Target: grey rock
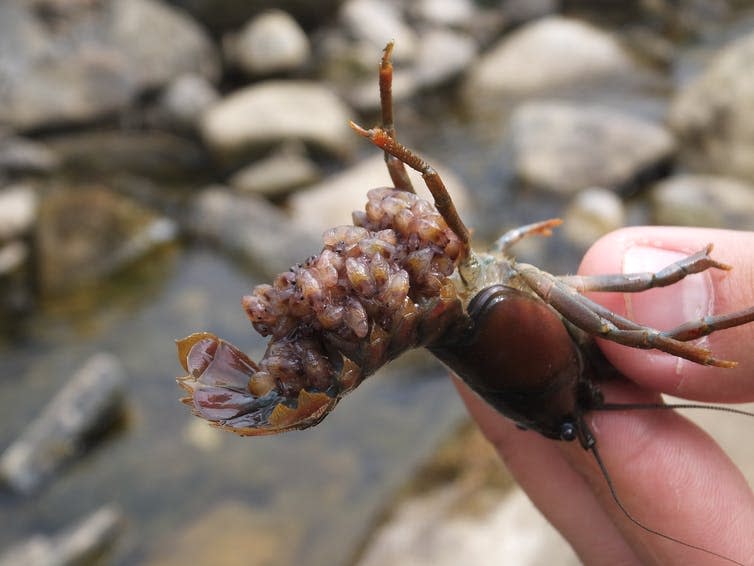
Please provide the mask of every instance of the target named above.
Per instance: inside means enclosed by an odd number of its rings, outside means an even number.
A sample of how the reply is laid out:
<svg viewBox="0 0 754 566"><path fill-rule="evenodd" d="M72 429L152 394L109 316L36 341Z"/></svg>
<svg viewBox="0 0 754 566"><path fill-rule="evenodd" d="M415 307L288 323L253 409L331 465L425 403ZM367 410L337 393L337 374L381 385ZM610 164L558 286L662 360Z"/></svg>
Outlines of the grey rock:
<svg viewBox="0 0 754 566"><path fill-rule="evenodd" d="M754 185L736 179L709 175L677 175L658 183L651 189L650 196L653 220L660 224L713 227L746 230L754 230Z"/></svg>
<svg viewBox="0 0 754 566"><path fill-rule="evenodd" d="M670 109L669 118L670 125L678 135L689 162L696 170L706 170L754 181L754 78L754 33L750 33L726 47L715 57L701 75L697 77L681 90L673 101Z"/></svg>
<svg viewBox="0 0 754 566"><path fill-rule="evenodd" d="M616 79L636 72L636 66L614 37L588 24L576 20L553 16L532 22L507 36L489 50L472 68L464 85L464 93L471 101L484 97L493 97L499 101L506 98L519 99L529 96L548 94L563 88L583 88L585 83Z"/></svg>
<svg viewBox="0 0 754 566"><path fill-rule="evenodd" d="M102 187L85 188L79 187L73 189L60 189L49 194L41 202L35 241L37 284L41 294L55 294L84 283L108 276L158 247L174 240L177 234L176 226L171 220L161 217L132 200Z"/></svg>
<svg viewBox="0 0 754 566"><path fill-rule="evenodd" d="M19 269L25 262L29 254L29 249L27 243L16 240L4 244L0 243L0 278L8 275Z"/></svg>
<svg viewBox="0 0 754 566"><path fill-rule="evenodd" d="M472 0L420 0L413 5L413 12L414 16L434 26L465 28L471 24L476 14L476 8Z"/></svg>
<svg viewBox="0 0 754 566"><path fill-rule="evenodd" d="M220 96L211 82L201 75L193 74L186 74L178 77L169 84L162 94L160 101L160 105L162 112L169 122L181 128L192 129L198 129L200 115L219 100Z"/></svg>
<svg viewBox="0 0 754 566"><path fill-rule="evenodd" d="M622 200L613 192L609 190L595 187L579 191L572 200L564 214L564 234L570 241L579 246L586 248L592 244L600 237L623 226L626 221L626 211Z"/></svg>
<svg viewBox="0 0 754 566"><path fill-rule="evenodd" d="M296 188L316 182L321 177L321 173L316 164L308 158L303 150L296 147L287 146L260 160L254 162L235 173L229 181L230 185L239 192L254 193L269 197L277 196L287 193Z"/></svg>
<svg viewBox="0 0 754 566"><path fill-rule="evenodd" d="M421 35L414 66L415 79L420 87L427 88L446 82L465 71L476 57L477 51L477 44L469 35L440 29L433 29Z"/></svg>
<svg viewBox="0 0 754 566"><path fill-rule="evenodd" d="M123 529L125 521L121 511L113 506L104 506L61 532L53 535L38 534L13 546L0 556L0 566L76 566L90 564L101 558L103 554L115 541Z"/></svg>
<svg viewBox="0 0 754 566"><path fill-rule="evenodd" d="M45 15L30 2L0 2L0 123L17 130L86 122L111 114L127 106L142 91L158 87L183 73L194 72L213 78L219 74L218 57L209 39L196 24L176 9L151 0L105 0L95 3L54 3Z"/></svg>
<svg viewBox="0 0 754 566"><path fill-rule="evenodd" d="M50 174L60 166L60 160L57 154L48 147L41 143L17 136L0 136L0 173L5 173L11 175L38 174Z"/></svg>
<svg viewBox="0 0 754 566"><path fill-rule="evenodd" d="M0 458L0 479L15 491L23 494L32 492L57 472L66 463L81 453L96 435L106 430L119 418L122 409L125 372L118 359L111 354L101 353L90 358L48 404L42 412L4 452Z"/></svg>
<svg viewBox="0 0 754 566"><path fill-rule="evenodd" d="M0 190L0 241L24 235L30 230L36 220L38 204L38 199L35 190L30 186L22 184L16 184Z"/></svg>
<svg viewBox="0 0 754 566"><path fill-rule="evenodd" d="M288 14L280 10L272 10L255 17L249 21L235 38L225 44L230 46L229 59L234 62L249 75L254 76L293 71L305 65L311 56L311 46L305 33L294 19Z"/></svg>
<svg viewBox="0 0 754 566"><path fill-rule="evenodd" d="M288 207L291 213L293 224L316 233L321 233L328 228L352 223L351 213L356 210L363 210L367 200L366 194L370 189L392 185L383 157L378 154L357 164L342 172L331 176L305 190L300 190L289 198ZM470 202L467 189L456 175L442 167L436 167L443 179L461 216L466 220L471 219ZM408 172L417 193L432 203L432 199L420 175L412 170Z"/></svg>
<svg viewBox="0 0 754 566"><path fill-rule="evenodd" d="M190 216L189 229L198 236L213 241L229 251L250 261L266 275L273 276L283 271L320 249L318 234L291 222L290 218L262 198L255 195L239 195L224 187L216 186L205 189L196 199Z"/></svg>
<svg viewBox="0 0 754 566"><path fill-rule="evenodd" d="M201 125L202 134L208 146L222 159L232 161L243 157L246 152L278 144L284 141L299 140L338 155L350 154L354 134L348 128L348 121L353 115L346 105L331 91L318 83L306 81L266 81L237 91L219 102L204 114Z"/></svg>
<svg viewBox="0 0 754 566"><path fill-rule="evenodd" d="M394 41L396 46L393 55L394 61L398 62L412 60L419 43L416 34L406 21L398 5L377 0L346 0L340 11L340 19L342 23L354 38L370 43L376 49L382 49L388 41Z"/></svg>
<svg viewBox="0 0 754 566"><path fill-rule="evenodd" d="M638 181L643 181L654 172L663 169L675 150L674 138L663 127L643 119L621 112L601 107L587 107L555 102L535 102L519 106L511 115L508 134L511 140L514 154L514 166L517 173L525 182L543 189L560 193L572 193L591 186L600 186L612 189L626 189Z"/></svg>

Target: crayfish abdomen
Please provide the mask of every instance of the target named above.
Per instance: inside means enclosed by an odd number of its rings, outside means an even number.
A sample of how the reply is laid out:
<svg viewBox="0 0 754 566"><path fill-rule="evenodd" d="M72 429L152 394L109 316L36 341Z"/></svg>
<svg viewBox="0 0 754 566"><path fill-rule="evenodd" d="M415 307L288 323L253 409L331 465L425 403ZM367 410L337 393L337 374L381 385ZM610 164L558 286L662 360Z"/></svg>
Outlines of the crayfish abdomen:
<svg viewBox="0 0 754 566"><path fill-rule="evenodd" d="M584 411L581 392L586 386L584 379L584 361L580 352L557 313L542 301L513 287L494 285L482 290L469 302L467 324L453 332L449 332L427 348L441 360L493 407L516 422L520 427L534 430L549 438L564 439L564 425L573 425Z"/></svg>

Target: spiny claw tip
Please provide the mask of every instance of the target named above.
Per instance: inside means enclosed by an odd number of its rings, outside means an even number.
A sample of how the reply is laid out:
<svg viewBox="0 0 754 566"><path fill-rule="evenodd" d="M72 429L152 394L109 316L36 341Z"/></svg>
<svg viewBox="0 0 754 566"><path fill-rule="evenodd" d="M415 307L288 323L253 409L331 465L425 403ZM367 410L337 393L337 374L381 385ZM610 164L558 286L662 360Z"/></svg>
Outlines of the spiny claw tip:
<svg viewBox="0 0 754 566"><path fill-rule="evenodd" d="M367 130L356 123L352 120L349 120L349 126L357 133L362 136L367 138L371 137L371 131Z"/></svg>

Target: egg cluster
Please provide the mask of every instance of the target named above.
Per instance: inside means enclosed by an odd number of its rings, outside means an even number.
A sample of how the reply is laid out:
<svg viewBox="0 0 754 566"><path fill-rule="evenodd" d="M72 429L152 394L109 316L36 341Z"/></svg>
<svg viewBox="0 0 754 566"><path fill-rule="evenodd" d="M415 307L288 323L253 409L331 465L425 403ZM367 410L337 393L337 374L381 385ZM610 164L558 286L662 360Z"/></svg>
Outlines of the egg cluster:
<svg viewBox="0 0 754 566"><path fill-rule="evenodd" d="M416 312L427 300L439 294L446 278L454 271L462 248L458 239L432 204L409 192L388 188L370 190L365 210L353 213L354 225L336 227L324 232L323 239L324 247L321 253L277 276L272 285L258 285L242 302L248 316L257 331L272 338L249 388L254 395L261 395L274 387L292 394L303 388L325 391L332 387L336 372L342 372L343 355L361 368L383 365L387 360L369 360L370 355L384 354L406 315ZM381 347L376 350L373 342L379 339ZM407 343L401 351L413 345Z"/></svg>

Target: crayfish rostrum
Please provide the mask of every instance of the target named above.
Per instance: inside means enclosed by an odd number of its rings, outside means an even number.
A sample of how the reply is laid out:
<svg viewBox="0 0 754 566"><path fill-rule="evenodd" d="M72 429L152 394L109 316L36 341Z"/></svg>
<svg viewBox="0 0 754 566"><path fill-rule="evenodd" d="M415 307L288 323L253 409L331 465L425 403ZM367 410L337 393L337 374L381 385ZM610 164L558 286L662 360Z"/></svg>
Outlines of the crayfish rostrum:
<svg viewBox="0 0 754 566"><path fill-rule="evenodd" d="M396 140L392 117L390 53L393 45L387 45L380 67L382 127L366 130L352 123L353 129L383 150L394 187L369 190L365 211L353 212L353 225L332 228L323 235L324 250L242 298L243 307L256 331L271 338L262 360L257 364L233 345L209 333L196 333L178 341L179 360L188 374L177 381L191 395L182 400L212 425L244 435L263 435L310 427L321 421L347 393L383 365L410 348L427 347L490 405L522 426L552 439L575 440L594 454L604 471L593 436L584 420L585 413L607 407L597 381L618 373L595 348L594 336L637 348L656 349L702 364L731 368L736 362L718 359L706 348L688 342L712 332L754 321L754 308L688 323L666 332L643 326L603 308L581 294L586 291L634 292L673 284L690 274L710 269L731 269L710 257L712 245L655 273L620 275L559 277L509 258L509 247L528 235L548 235L560 220L548 220L518 228L503 235L487 253L472 251L469 233L435 170ZM433 204L415 196L404 166L419 170L434 199ZM639 524L643 528L666 538L672 538Z"/></svg>

